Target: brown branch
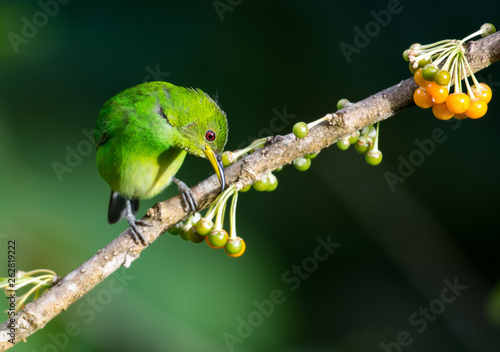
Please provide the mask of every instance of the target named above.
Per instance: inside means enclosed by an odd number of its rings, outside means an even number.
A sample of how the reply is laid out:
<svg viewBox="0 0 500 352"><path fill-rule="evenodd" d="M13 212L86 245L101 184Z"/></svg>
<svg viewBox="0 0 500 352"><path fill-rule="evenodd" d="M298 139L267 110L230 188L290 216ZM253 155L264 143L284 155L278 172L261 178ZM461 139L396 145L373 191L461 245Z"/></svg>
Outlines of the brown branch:
<svg viewBox="0 0 500 352"><path fill-rule="evenodd" d="M376 122L386 119L401 110L413 105L413 93L416 88L414 81L410 78L337 112L327 115L331 118L313 127L306 138L298 139L292 134L271 137L265 147L226 169L226 179L228 184L236 184L239 189L253 183L262 176L280 166L291 163L297 157L318 151L336 142L339 138ZM128 229L79 267L70 273L57 284L35 301L29 304L15 316L15 342L23 340L38 330L122 266L128 267L146 247L134 244ZM143 228L143 232L150 244L171 227L189 215L182 205L180 196L176 196L149 209L144 219L151 223L151 227ZM468 45L467 57L473 70L478 71L487 67L500 59L500 33L496 33ZM220 189L218 180L214 175L191 189L200 206L200 210L208 206L218 194ZM9 330L7 321L0 325L0 350L4 351L13 346L9 341Z"/></svg>

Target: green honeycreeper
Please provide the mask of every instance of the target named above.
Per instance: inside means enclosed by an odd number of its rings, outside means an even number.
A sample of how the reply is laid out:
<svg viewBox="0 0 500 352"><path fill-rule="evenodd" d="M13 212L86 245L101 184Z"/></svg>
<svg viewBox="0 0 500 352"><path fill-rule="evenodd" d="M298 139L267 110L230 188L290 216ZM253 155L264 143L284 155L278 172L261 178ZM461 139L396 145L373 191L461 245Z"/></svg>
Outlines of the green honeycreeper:
<svg viewBox="0 0 500 352"><path fill-rule="evenodd" d="M136 244L141 240L145 245L149 244L136 224L149 226L148 223L135 218L139 205L139 199L148 199L158 194L172 182L176 183L188 208L195 213L197 204L189 188L181 181L174 177L181 166L187 153L200 157L208 158L215 170L223 190L225 186L224 170L220 156L227 141L228 130L226 116L214 100L201 90L176 86L166 82L147 82L125 90L108 100L100 112L94 136L97 148L96 160L99 174L111 186L111 196L108 211L108 221L111 225L126 217Z"/></svg>

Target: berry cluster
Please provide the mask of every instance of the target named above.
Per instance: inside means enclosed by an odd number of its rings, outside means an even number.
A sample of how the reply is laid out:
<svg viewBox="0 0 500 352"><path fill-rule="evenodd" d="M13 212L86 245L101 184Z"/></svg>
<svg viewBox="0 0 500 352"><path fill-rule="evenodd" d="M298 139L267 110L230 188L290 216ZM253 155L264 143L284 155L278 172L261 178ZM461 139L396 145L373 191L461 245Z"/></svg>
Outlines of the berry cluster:
<svg viewBox="0 0 500 352"><path fill-rule="evenodd" d="M236 234L236 209L238 194L235 186L231 186L220 194L210 207L204 217L197 213L189 217L185 223L179 223L168 231L173 235L179 235L182 239L196 243L206 242L209 247L217 249L224 248L226 254L232 257L239 257L245 252L246 246L244 240ZM232 197L230 212L230 230L229 234L223 229L224 217L227 201Z"/></svg>
<svg viewBox="0 0 500 352"><path fill-rule="evenodd" d="M337 141L337 147L341 150L347 150L351 144L354 144L355 150L360 154L365 155L365 161L370 165L378 165L382 160L382 152L378 149L379 135L379 122L377 122L376 128L373 124L364 128L360 131L353 132L353 133L342 138ZM340 99L337 104L337 108L340 109L351 106L352 104L348 99Z"/></svg>
<svg viewBox="0 0 500 352"><path fill-rule="evenodd" d="M464 43L468 40L479 35L484 37L495 32L495 28L492 24L486 23L476 32L461 40L444 40L426 45L414 44L402 54L404 59L409 62L409 67L418 86L413 97L416 105L424 109L431 108L435 117L441 120L447 120L453 117L460 119L476 119L485 115L487 111L487 105L491 100L492 92L489 86L484 83L479 83L474 74L465 55ZM472 78L473 86L469 85L468 74ZM454 81L454 92L450 94L451 86ZM464 79L466 89L461 85Z"/></svg>
<svg viewBox="0 0 500 352"><path fill-rule="evenodd" d="M324 121L330 117L326 116L308 124L304 122L300 122L296 123L293 127L293 131L294 135L298 138L303 138L307 137L309 133L309 129ZM302 156L295 159L292 162L295 168L299 171L305 171L309 169L311 165L311 160L317 156L319 152L313 153Z"/></svg>
<svg viewBox="0 0 500 352"><path fill-rule="evenodd" d="M265 192L270 192L275 190L277 188L278 184L278 180L276 176L271 172L262 177L254 183L252 184L254 185L249 185L244 188L241 189L241 192L245 192L249 190L252 188L257 191L262 192L267 191Z"/></svg>

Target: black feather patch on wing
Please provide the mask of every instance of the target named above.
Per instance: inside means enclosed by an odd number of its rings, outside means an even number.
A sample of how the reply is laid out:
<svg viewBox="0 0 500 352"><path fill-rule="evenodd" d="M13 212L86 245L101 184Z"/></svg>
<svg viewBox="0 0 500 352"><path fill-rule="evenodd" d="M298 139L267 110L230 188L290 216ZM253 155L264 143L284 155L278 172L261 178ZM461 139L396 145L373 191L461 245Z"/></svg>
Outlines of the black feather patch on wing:
<svg viewBox="0 0 500 352"><path fill-rule="evenodd" d="M116 223L126 216L126 199L117 193L111 190L110 200L108 210L108 223L112 224ZM131 202L132 213L135 215L139 208L139 199L133 199L129 202Z"/></svg>
<svg viewBox="0 0 500 352"><path fill-rule="evenodd" d="M98 150L100 146L104 144L108 139L108 137L109 137L107 133L103 132L100 136L98 140L95 141L96 149L97 150Z"/></svg>
<svg viewBox="0 0 500 352"><path fill-rule="evenodd" d="M166 116L164 111L160 105L158 105L156 106L157 110L157 114L159 115L166 120L169 125L171 125L171 124L167 116Z"/></svg>

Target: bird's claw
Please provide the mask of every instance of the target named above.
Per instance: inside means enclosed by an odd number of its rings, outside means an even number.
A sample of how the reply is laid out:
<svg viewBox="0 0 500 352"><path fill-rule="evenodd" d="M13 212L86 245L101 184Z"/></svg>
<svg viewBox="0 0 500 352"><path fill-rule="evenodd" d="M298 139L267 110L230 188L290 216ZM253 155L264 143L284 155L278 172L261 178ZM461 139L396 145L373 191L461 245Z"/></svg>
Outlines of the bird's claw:
<svg viewBox="0 0 500 352"><path fill-rule="evenodd" d="M177 184L179 192L182 196L184 203L193 214L195 214L198 207L198 204L192 193L191 189L183 182L173 177L173 181Z"/></svg>
<svg viewBox="0 0 500 352"><path fill-rule="evenodd" d="M148 242L137 225L146 226L152 226L152 225L142 220L137 220L132 214L131 216L127 216L127 220L132 234L132 236L136 244L139 244L141 241L144 245L148 246L150 245L149 240Z"/></svg>

